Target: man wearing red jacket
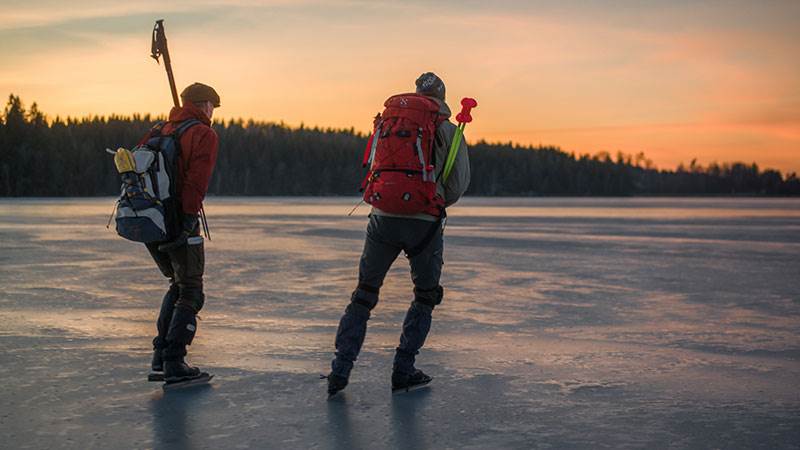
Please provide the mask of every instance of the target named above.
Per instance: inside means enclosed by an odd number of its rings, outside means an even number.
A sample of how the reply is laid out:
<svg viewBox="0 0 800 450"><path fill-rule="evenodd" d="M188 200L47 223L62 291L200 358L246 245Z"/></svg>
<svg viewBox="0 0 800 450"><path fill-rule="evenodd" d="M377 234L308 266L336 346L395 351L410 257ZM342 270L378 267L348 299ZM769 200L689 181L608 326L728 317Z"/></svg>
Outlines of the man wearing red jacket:
<svg viewBox="0 0 800 450"><path fill-rule="evenodd" d="M205 375L198 368L190 366L184 361L186 346L191 344L196 331L196 315L204 305L203 281L204 263L203 239L200 235L198 215L210 181L218 151L218 136L210 126L214 108L220 107L220 99L214 88L200 83L194 83L182 91L181 96L183 107L172 107L168 121L161 130L163 136L171 134L187 121L194 120L199 122L185 130L179 139L179 157L177 161L176 193L178 200L178 220L180 230L172 241L146 244L147 248L161 271L170 281L170 287L163 299L157 323L158 334L153 341L154 351L151 367L151 380L157 380L162 377L168 383L190 380Z"/></svg>

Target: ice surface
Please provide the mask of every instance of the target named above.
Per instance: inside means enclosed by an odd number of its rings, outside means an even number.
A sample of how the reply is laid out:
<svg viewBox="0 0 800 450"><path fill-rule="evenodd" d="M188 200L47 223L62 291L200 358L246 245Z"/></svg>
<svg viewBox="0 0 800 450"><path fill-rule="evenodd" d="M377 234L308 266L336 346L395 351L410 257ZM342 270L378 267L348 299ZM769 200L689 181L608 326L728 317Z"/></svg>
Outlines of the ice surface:
<svg viewBox="0 0 800 450"><path fill-rule="evenodd" d="M418 365L435 378L430 388L392 397L389 377L403 315L412 295L407 263L401 256L390 273L373 316L363 352L344 393L328 403L321 374L328 371L336 325L354 287L368 208L346 217L354 199L263 199L213 198L206 203L213 241L207 244L206 304L189 360L216 375L209 387L163 393L160 384L146 382L155 317L166 285L143 247L123 240L105 228L112 199L0 200L0 448L624 448L797 448L800 438L800 201L794 199L468 199L451 209L446 233L443 304L435 310L432 332Z"/></svg>

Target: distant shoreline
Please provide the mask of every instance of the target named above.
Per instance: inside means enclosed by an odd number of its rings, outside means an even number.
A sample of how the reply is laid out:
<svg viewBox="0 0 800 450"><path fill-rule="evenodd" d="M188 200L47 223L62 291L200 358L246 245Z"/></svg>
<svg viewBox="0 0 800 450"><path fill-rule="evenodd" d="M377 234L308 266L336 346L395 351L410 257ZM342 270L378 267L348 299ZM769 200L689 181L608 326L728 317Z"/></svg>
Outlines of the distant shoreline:
<svg viewBox="0 0 800 450"><path fill-rule="evenodd" d="M705 166L693 160L672 170L658 169L642 152L635 154L601 152L596 154L566 152L555 146L523 146L512 143L469 142L468 155L471 175L468 195L529 198L557 196L582 198L627 197L659 198L664 197L767 197L800 196L800 176L762 167L754 162L712 162ZM19 97L11 95L0 123L0 195L9 197L50 196L88 197L119 193L120 179L112 159L104 150L138 142L154 124L151 116L74 118L50 120L34 105L27 111ZM367 173L362 163L367 136L350 129L290 127L283 124L249 121L230 121L213 124L221 142L208 191L211 195L276 196L355 196Z"/></svg>

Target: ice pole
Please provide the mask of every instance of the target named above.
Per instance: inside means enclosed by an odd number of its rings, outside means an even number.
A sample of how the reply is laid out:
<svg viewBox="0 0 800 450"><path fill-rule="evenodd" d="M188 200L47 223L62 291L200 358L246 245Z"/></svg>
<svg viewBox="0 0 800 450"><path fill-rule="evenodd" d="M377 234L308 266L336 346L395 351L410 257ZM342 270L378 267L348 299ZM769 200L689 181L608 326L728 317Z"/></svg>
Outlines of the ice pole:
<svg viewBox="0 0 800 450"><path fill-rule="evenodd" d="M471 109L477 107L477 102L475 99L466 97L461 100L462 110L456 116L458 126L454 134L451 146L450 147L442 176L443 178L443 182L446 182L452 170L460 144L463 138L463 131L467 123L471 122L472 118L470 114Z"/></svg>

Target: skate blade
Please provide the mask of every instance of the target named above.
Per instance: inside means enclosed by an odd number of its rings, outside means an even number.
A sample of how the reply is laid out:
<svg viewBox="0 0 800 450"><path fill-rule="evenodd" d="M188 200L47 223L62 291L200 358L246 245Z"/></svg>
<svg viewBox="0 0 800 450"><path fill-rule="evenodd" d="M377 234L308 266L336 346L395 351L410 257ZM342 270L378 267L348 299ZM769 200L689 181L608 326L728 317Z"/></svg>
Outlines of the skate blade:
<svg viewBox="0 0 800 450"><path fill-rule="evenodd" d="M407 387L397 388L393 388L392 391L393 394L397 394L410 392L418 390L425 388L427 388L430 383L430 381L427 382Z"/></svg>
<svg viewBox="0 0 800 450"><path fill-rule="evenodd" d="M186 380L182 380L173 382L166 382L163 386L164 391L180 389L193 386L202 385L208 384L214 375L205 374L201 374L199 377Z"/></svg>
<svg viewBox="0 0 800 450"><path fill-rule="evenodd" d="M151 382L163 382L164 380L164 376L163 372L150 372L148 375L148 381Z"/></svg>

